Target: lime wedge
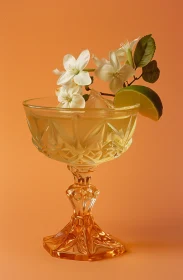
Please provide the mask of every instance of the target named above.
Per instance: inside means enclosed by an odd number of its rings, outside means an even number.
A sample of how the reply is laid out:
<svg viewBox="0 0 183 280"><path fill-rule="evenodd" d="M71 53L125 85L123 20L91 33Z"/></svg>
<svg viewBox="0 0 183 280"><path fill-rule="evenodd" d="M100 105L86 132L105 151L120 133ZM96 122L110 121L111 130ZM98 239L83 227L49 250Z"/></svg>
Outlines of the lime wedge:
<svg viewBox="0 0 183 280"><path fill-rule="evenodd" d="M133 85L120 89L116 94L114 100L114 106L117 107L131 106L137 103L141 104L140 105L139 112L140 114L149 118L156 121L161 117L163 110L163 106L160 97L151 89L147 87L138 85Z"/></svg>

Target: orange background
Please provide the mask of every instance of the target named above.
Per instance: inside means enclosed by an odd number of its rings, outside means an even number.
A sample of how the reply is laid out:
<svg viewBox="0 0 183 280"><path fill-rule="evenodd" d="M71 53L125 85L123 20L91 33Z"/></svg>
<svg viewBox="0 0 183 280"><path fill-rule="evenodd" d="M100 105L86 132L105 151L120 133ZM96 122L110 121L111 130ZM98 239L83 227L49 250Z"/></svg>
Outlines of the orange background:
<svg viewBox="0 0 183 280"><path fill-rule="evenodd" d="M176 0L162 1L158 0L150 1L141 0L135 1L105 0L50 1L32 0L2 1L0 12L0 61L1 73L0 77L1 117L1 174L0 219L1 223L0 238L0 280L63 279L145 279L183 279L183 209L182 142L182 109L183 95L181 87L182 77L182 54L183 50L182 31L182 8L181 1ZM132 147L120 159L101 165L93 176L93 183L98 186L101 192L93 211L97 222L103 229L124 240L129 252L122 257L93 263L62 260L52 258L42 247L42 237L57 232L69 221L72 210L64 192L72 182L72 177L64 164L49 159L38 152L32 144L21 101L33 97L52 96L55 90L57 77L52 74L53 69L62 67L62 58L67 52L77 56L85 47L100 57L107 57L108 51L117 48L122 41L152 33L157 45L156 58L162 72L159 81L151 87L158 92L164 102L164 115L160 121L156 123L140 116ZM106 92L107 84L97 84Z"/></svg>

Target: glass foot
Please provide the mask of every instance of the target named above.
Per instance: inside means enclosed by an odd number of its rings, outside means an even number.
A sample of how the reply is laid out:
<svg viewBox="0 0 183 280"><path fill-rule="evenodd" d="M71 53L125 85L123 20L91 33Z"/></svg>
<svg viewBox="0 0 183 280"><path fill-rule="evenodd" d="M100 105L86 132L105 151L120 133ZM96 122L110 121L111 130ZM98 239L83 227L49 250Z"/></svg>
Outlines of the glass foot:
<svg viewBox="0 0 183 280"><path fill-rule="evenodd" d="M77 260L86 261L93 261L118 256L124 253L125 249L123 245L115 238L109 234L103 232L101 228L95 223L92 214L88 214L83 216L77 216L73 215L70 222L60 231L55 235L48 236L43 239L43 245L46 250L51 254L51 256L63 259Z"/></svg>

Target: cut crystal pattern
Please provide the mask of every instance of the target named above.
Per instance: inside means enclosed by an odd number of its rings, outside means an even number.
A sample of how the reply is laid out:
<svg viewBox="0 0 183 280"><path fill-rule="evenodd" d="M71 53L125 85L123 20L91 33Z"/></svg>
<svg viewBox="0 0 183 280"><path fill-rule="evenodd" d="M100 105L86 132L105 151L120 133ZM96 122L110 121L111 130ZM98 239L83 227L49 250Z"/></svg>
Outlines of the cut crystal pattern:
<svg viewBox="0 0 183 280"><path fill-rule="evenodd" d="M59 161L67 163L69 170L73 173L74 179L74 184L67 189L66 193L73 207L73 214L69 223L55 235L48 236L43 239L43 244L46 250L54 257L78 260L97 260L117 256L123 254L125 250L124 245L117 239L104 231L96 224L92 215L92 209L96 201L99 191L96 187L91 184L91 174L94 170L96 166L104 162L117 158L129 148L132 142L132 136L135 129L138 106L132 108L122 109L98 109L92 110L88 109L75 110L59 109L55 107L37 107L33 105L25 105L25 109L27 118L28 125L32 135L32 141L39 151L51 158ZM41 101L32 101L39 104Z"/></svg>
<svg viewBox="0 0 183 280"><path fill-rule="evenodd" d="M109 234L105 233L94 221L91 211L99 193L98 189L90 184L90 172L92 172L87 169L83 170L78 170L71 166L68 167L73 173L75 180L75 184L69 187L66 193L70 200L73 207L74 213L72 217L70 222L60 231L55 235L48 236L43 239L43 244L46 250L54 257L71 259L80 260L98 260L115 256L120 255L124 253L125 249L121 242Z"/></svg>
<svg viewBox="0 0 183 280"><path fill-rule="evenodd" d="M79 114L69 118L59 117L61 118L40 118L39 115L31 114L28 118L28 122L33 138L34 145L43 153L47 156L56 160L75 165L97 165L118 157L128 149L132 142L132 137L136 123L136 115L131 115L126 117L116 118L102 118L88 119L82 118Z"/></svg>

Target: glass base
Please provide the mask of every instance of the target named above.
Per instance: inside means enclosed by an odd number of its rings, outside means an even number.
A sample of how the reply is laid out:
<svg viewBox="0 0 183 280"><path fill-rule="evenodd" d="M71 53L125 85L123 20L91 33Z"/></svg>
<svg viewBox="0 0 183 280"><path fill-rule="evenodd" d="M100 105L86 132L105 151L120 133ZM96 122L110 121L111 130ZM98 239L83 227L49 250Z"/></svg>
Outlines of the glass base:
<svg viewBox="0 0 183 280"><path fill-rule="evenodd" d="M79 216L73 215L70 222L60 231L55 235L48 236L43 239L43 245L45 249L49 252L51 256L63 259L77 260L84 261L92 261L104 259L113 257L118 256L124 253L125 251L124 245L121 244L121 242L109 234L103 232L101 228L95 223L92 214L88 214L83 216Z"/></svg>

